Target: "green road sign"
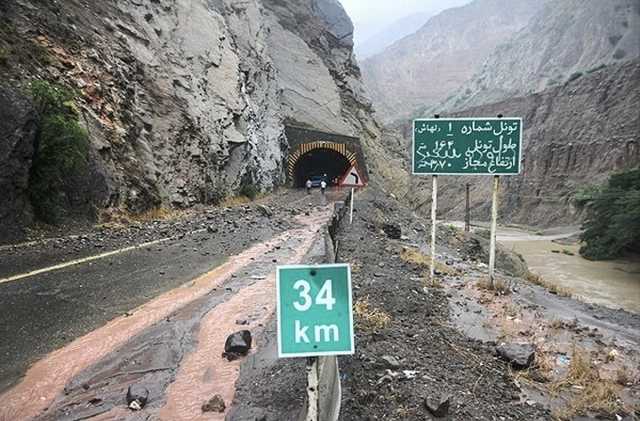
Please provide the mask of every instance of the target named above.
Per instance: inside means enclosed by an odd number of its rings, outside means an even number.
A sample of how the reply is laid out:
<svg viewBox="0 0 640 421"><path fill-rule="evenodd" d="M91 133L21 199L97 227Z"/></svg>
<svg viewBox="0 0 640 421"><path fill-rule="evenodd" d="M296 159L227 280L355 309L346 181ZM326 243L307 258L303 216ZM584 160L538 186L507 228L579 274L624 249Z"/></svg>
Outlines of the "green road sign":
<svg viewBox="0 0 640 421"><path fill-rule="evenodd" d="M277 292L277 313L278 351L279 357L299 357L354 354L352 301L350 267L346 264L330 264L328 265L294 266L278 266L276 284Z"/></svg>
<svg viewBox="0 0 640 421"><path fill-rule="evenodd" d="M417 119L413 121L413 174L448 175L471 174L500 175L519 175L522 151L522 118L454 118L452 119Z"/></svg>

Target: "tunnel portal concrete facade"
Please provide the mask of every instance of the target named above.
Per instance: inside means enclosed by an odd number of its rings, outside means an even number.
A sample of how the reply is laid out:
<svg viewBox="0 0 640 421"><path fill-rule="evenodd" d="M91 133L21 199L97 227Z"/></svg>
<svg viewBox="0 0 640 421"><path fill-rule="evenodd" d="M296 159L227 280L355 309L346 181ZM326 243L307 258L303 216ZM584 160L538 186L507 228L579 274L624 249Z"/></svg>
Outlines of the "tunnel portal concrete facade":
<svg viewBox="0 0 640 421"><path fill-rule="evenodd" d="M302 174L313 172L319 174L334 173L341 180L350 169L354 168L359 176L362 177L362 184L366 184L368 180L367 168L359 138L293 126L286 126L285 132L289 145L289 151L287 163L287 179L289 184L296 186L302 185L298 179ZM322 156L316 158L314 163L317 167L312 170L301 171L301 166L308 165L309 156L314 154ZM322 167L324 158L326 167Z"/></svg>

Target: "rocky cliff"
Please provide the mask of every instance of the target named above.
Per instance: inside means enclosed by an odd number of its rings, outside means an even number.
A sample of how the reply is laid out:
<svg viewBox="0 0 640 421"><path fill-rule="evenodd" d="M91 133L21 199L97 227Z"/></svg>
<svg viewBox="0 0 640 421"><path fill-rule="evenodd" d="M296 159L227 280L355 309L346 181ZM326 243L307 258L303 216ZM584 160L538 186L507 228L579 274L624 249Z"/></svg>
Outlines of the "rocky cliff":
<svg viewBox="0 0 640 421"><path fill-rule="evenodd" d="M447 10L432 18L415 33L398 41L379 54L361 62L363 77L382 121L388 122L401 118L409 118L416 109L434 105L444 100L473 75L495 48L524 27L532 16L541 8L544 2L536 0L476 0L467 5Z"/></svg>
<svg viewBox="0 0 640 421"><path fill-rule="evenodd" d="M580 223L582 212L574 206L574 194L579 188L603 183L612 172L637 167L640 160L640 60L620 64L615 64L584 75L563 85L534 94L468 109L451 115L455 117L472 116L521 116L525 124L522 175L501 177L500 221L544 226ZM442 177L439 192L439 213L447 218L462 218L464 213L464 185L471 183L471 214L474 219L489 219L491 206L491 177L481 176ZM429 211L430 184L427 179L414 177L408 197L419 210ZM400 127L403 139L411 139L411 127L408 122ZM398 143L395 135L392 142Z"/></svg>
<svg viewBox="0 0 640 421"><path fill-rule="evenodd" d="M285 122L361 137L364 146L374 157L384 153L375 140L379 131L360 81L360 73L352 54L353 25L337 0L304 0L293 2L278 0L147 0L103 2L20 0L0 4L0 74L2 98L12 94L26 104L18 126L9 128L10 136L1 140L3 169L0 181L13 180L11 194L0 199L3 221L24 220L29 213L25 192L33 149L30 138L19 133L29 128L29 100L22 94L32 79L44 79L77 89L81 121L90 136L90 178L81 193L86 199L78 202L90 209L121 207L136 212L162 205L185 206L217 200L250 184L265 191L283 183L287 148L284 130ZM9 115L9 107L1 101L0 115Z"/></svg>
<svg viewBox="0 0 640 421"><path fill-rule="evenodd" d="M569 79L604 65L631 60L640 57L640 0L553 0L546 2L525 27L494 49L470 80L466 82L444 103L439 105L438 110L459 110L512 97L525 95L564 83Z"/></svg>

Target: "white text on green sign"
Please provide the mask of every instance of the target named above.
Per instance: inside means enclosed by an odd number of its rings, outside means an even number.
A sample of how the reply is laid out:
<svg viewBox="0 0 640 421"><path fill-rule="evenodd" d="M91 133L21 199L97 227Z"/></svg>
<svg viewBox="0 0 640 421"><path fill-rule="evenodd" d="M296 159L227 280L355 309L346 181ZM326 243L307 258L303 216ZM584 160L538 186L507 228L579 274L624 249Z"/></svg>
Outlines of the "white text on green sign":
<svg viewBox="0 0 640 421"><path fill-rule="evenodd" d="M455 118L451 119L418 119L413 121L413 174L451 175L462 174L511 175L519 174L522 150L522 118Z"/></svg>
<svg viewBox="0 0 640 421"><path fill-rule="evenodd" d="M354 352L350 267L346 264L332 264L328 265L294 266L282 266L277 268L277 301L278 347L279 357L299 357L350 354Z"/></svg>

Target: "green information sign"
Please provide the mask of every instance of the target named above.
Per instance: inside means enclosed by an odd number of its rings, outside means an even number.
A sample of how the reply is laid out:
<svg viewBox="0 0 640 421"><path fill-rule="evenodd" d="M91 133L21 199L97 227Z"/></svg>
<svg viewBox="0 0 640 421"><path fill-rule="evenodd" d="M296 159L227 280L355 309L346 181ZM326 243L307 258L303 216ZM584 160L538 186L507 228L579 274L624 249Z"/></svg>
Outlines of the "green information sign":
<svg viewBox="0 0 640 421"><path fill-rule="evenodd" d="M413 174L448 175L471 174L500 175L519 175L522 150L522 118L454 118L452 119L417 119L413 121Z"/></svg>
<svg viewBox="0 0 640 421"><path fill-rule="evenodd" d="M279 357L300 357L353 354L354 350L352 301L350 268L348 264L329 264L331 265L299 266L281 266L277 268L276 286L277 290L277 311L278 353Z"/></svg>

